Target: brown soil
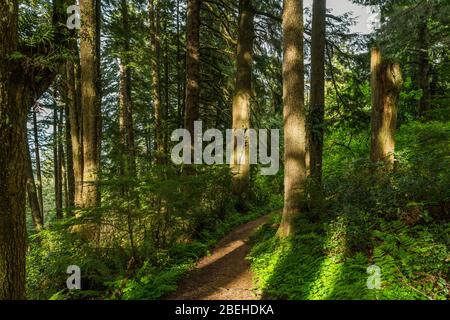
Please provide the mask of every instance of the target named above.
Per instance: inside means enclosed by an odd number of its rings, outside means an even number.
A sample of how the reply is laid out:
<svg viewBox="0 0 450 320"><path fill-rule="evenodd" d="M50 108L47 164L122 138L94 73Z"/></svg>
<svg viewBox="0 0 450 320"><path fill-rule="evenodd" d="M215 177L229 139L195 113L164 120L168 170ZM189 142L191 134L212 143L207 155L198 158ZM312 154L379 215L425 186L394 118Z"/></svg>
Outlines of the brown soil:
<svg viewBox="0 0 450 320"><path fill-rule="evenodd" d="M200 260L194 270L190 271L180 283L177 291L166 298L170 300L259 300L261 295L253 290L253 280L249 262L245 259L250 249L248 242L249 238L254 231L267 220L268 216L266 216L245 224L237 228L220 241L213 250L211 255Z"/></svg>

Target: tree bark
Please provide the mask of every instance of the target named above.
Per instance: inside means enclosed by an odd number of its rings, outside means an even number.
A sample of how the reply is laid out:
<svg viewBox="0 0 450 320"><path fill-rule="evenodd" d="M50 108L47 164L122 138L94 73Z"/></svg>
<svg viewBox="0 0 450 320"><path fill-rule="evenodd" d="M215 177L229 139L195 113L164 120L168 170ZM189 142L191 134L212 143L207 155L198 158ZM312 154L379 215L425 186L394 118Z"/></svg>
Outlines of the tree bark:
<svg viewBox="0 0 450 320"><path fill-rule="evenodd" d="M128 100L127 84L126 69L125 62L121 59L119 63L119 122L120 144L120 157L119 170L121 176L125 176L127 171L127 122L128 115L127 114L128 106L127 108Z"/></svg>
<svg viewBox="0 0 450 320"><path fill-rule="evenodd" d="M251 0L239 0L239 7L238 35L237 50L237 64L235 88L232 111L233 122L232 126L233 130L233 146L230 166L233 180L233 193L241 198L246 196L244 195L248 190L250 179L250 160L249 149L250 143L247 129L250 129L250 119L252 92L252 75L253 53L254 29L254 14ZM245 143L243 150L238 150L238 143L235 130L240 130L242 129L246 132Z"/></svg>
<svg viewBox="0 0 450 320"><path fill-rule="evenodd" d="M100 125L100 80L99 67L100 63L99 50L99 21L98 12L100 4L97 0L80 0L80 8L82 24L80 32L80 57L81 79L81 96L82 120L83 130L82 134L83 144L83 161L82 202L81 207L85 208L89 208L98 206L100 202L99 177L100 169L100 143L99 139Z"/></svg>
<svg viewBox="0 0 450 320"><path fill-rule="evenodd" d="M129 65L130 45L129 15L128 2L127 0L121 0L121 9L123 33L122 51L119 66L120 81L119 104L119 125L121 140L121 146L123 158L121 172L129 176L136 176L135 149L133 121L133 113L131 93L131 71Z"/></svg>
<svg viewBox="0 0 450 320"><path fill-rule="evenodd" d="M63 200L63 215L69 206L67 178L66 159L64 147L64 127L65 117L64 110L65 108L64 99L63 99L59 112L58 135L58 158L60 173L61 193L61 197ZM61 91L64 92L64 90Z"/></svg>
<svg viewBox="0 0 450 320"><path fill-rule="evenodd" d="M284 177L285 191L284 208L281 223L277 233L278 237L286 237L294 234L294 222L296 217L300 214L302 209L305 191L306 173L305 155L306 147L306 122L304 100L304 91L303 32L304 28L303 23L303 0L284 0L283 5L283 54L284 58L283 65L283 88L285 153L284 157L285 167Z"/></svg>
<svg viewBox="0 0 450 320"><path fill-rule="evenodd" d="M168 43L164 48L164 87L165 105L162 111L162 119L163 141L163 148L164 155L168 155L168 142L169 136L167 124L168 119L170 110L170 64L169 58L170 50ZM164 24L164 30L168 27Z"/></svg>
<svg viewBox="0 0 450 320"><path fill-rule="evenodd" d="M33 125L34 141L35 149L36 169L37 183L36 187L38 196L39 203L39 207L41 211L42 221L43 219L44 212L43 203L43 189L41 165L40 154L40 150L38 130L37 119L37 111L33 109Z"/></svg>
<svg viewBox="0 0 450 320"><path fill-rule="evenodd" d="M155 162L161 165L164 161L164 152L163 148L164 144L164 140L162 124L162 113L161 90L161 83L160 59L161 55L160 34L159 35L160 30L159 7L160 3L159 0L149 0L149 7L150 29L151 51L152 88L153 110L155 129Z"/></svg>
<svg viewBox="0 0 450 320"><path fill-rule="evenodd" d="M397 102L402 83L402 73L401 75L400 65L382 61L382 57L379 48L373 48L371 54L371 74L372 93L371 146L371 150L370 154L372 162L384 162L388 169L393 169L395 159L394 155L395 147L395 135L397 119Z"/></svg>
<svg viewBox="0 0 450 320"><path fill-rule="evenodd" d="M16 74L11 71L9 55L17 50L18 44L18 2L13 0L0 1L0 36L2 45L0 47L0 173L0 299L23 299L25 295L25 261L26 239L25 211L26 157L25 153L27 108L23 108L23 90L15 80Z"/></svg>
<svg viewBox="0 0 450 320"><path fill-rule="evenodd" d="M195 136L194 135L194 122L200 119L199 108L200 84L200 14L201 0L188 0L187 3L186 39L186 80L185 117L185 128L191 133L191 145L193 149Z"/></svg>
<svg viewBox="0 0 450 320"><path fill-rule="evenodd" d="M31 156L28 144L27 145L27 186L28 202L30 207L32 218L33 224L37 232L40 232L43 228L44 224L43 217L41 213L40 205L38 197L38 193L34 178L32 165Z"/></svg>
<svg viewBox="0 0 450 320"><path fill-rule="evenodd" d="M0 188L0 299L25 299L25 267L26 233L25 212L27 176L26 136L27 128L27 111L49 86L52 82L56 73L54 68L50 68L39 66L39 70L35 70L35 67L23 63L22 59L16 60L10 58L11 53L18 51L18 0L2 0L0 4L0 36L2 45L0 47ZM53 49L57 45L66 45L62 36L63 14L63 0L53 0L53 24L55 28L55 40L51 45ZM38 48L23 48L26 55L32 52L45 52L50 49L45 44Z"/></svg>
<svg viewBox="0 0 450 320"><path fill-rule="evenodd" d="M431 93L430 76L430 72L429 43L429 36L427 20L427 14L423 14L420 19L418 34L418 71L417 80L418 88L422 91L422 95L419 101L419 115L426 117L427 113L431 108Z"/></svg>
<svg viewBox="0 0 450 320"><path fill-rule="evenodd" d="M70 60L66 63L67 85L68 101L67 101L69 109L70 136L73 160L73 165L74 207L79 209L82 205L82 192L83 170L83 155L82 124L81 107L80 100L78 97L78 92L76 84L77 82L75 70L77 62L75 57L79 54L74 46L73 50L73 54L75 61Z"/></svg>
<svg viewBox="0 0 450 320"><path fill-rule="evenodd" d="M56 104L54 107L53 132L53 138L54 174L54 189L55 197L56 219L63 219L62 204L62 176L61 155L59 145L60 147L59 129L58 108Z"/></svg>
<svg viewBox="0 0 450 320"><path fill-rule="evenodd" d="M75 98L73 95L76 88L71 87L71 80L68 75L68 69L69 60L63 65L62 72L62 83L60 87L63 102L64 106L61 110L61 119L64 112L64 124L61 122L61 142L64 142L65 152L65 156L63 156L63 175L64 181L65 207L67 215L71 216L73 214L73 210L75 206L75 185L74 164L71 126L70 113L71 105ZM64 135L62 132L64 129Z"/></svg>
<svg viewBox="0 0 450 320"><path fill-rule="evenodd" d="M182 128L184 121L183 117L182 100L183 91L182 90L182 82L184 82L184 79L182 79L182 75L181 64L184 60L181 55L181 42L180 37L181 39L180 24L180 0L176 0L176 19L177 41L177 50L176 57L177 61L176 65L177 75L177 106L178 124L178 128Z"/></svg>
<svg viewBox="0 0 450 320"><path fill-rule="evenodd" d="M326 30L326 0L314 0L313 5L311 57L311 91L310 95L309 152L309 160L310 176L316 186L320 189L322 181L322 166L324 130L324 115L325 93L325 44L326 38L325 34Z"/></svg>
<svg viewBox="0 0 450 320"><path fill-rule="evenodd" d="M75 206L75 181L74 170L73 149L71 135L70 114L70 110L69 103L67 97L67 88L66 86L65 116L65 128L64 132L65 134L66 156L66 172L65 179L67 183L67 211L68 215L71 215L73 211L72 210Z"/></svg>

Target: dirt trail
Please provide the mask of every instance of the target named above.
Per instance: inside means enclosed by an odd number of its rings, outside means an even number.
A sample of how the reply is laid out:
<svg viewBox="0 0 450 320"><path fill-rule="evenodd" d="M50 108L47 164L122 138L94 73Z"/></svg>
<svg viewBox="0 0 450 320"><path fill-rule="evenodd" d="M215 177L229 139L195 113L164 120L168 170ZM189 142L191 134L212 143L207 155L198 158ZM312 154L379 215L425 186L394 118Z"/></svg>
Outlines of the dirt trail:
<svg viewBox="0 0 450 320"><path fill-rule="evenodd" d="M253 286L252 275L249 262L245 258L251 248L247 243L251 234L261 225L267 220L268 216L266 216L247 223L237 228L220 241L215 247L210 256L205 257L199 261L195 269L188 273L181 282L176 292L168 296L168 300L256 300L261 299L259 295L252 291Z"/></svg>

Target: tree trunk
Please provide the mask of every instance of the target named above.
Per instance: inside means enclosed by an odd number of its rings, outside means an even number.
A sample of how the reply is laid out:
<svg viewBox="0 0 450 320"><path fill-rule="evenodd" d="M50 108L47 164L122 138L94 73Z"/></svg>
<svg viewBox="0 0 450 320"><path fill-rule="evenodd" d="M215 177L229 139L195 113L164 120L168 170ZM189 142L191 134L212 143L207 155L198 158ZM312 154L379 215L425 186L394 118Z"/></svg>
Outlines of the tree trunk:
<svg viewBox="0 0 450 320"><path fill-rule="evenodd" d="M26 233L25 205L26 201L25 191L27 182L25 145L26 141L26 112L24 92L23 88L14 87L12 76L8 76L6 58L11 51L4 54L7 48L2 49L0 67L0 142L0 191L0 299L25 299L25 267ZM0 22L0 36L5 40L4 31L12 32L11 27L5 28L4 24ZM4 13L9 12L9 7L0 5L0 21L5 17ZM6 45L11 48L11 43L3 42L2 48ZM12 1L5 1L4 4L15 3Z"/></svg>
<svg viewBox="0 0 450 320"><path fill-rule="evenodd" d="M79 98L78 100L78 95L76 83L77 83L75 70L77 62L69 60L66 64L67 86L69 112L68 116L70 125L70 137L72 149L73 163L74 208L80 208L82 205L82 192L83 170L83 156L82 125L81 106ZM73 53L74 57L79 54L75 48L73 48Z"/></svg>
<svg viewBox="0 0 450 320"><path fill-rule="evenodd" d="M26 225L25 212L27 177L27 157L26 153L27 113L29 108L42 93L46 91L53 80L55 75L54 69L50 69L39 67L39 77L33 66L27 65L25 69L21 61L10 60L10 55L18 50L18 0L2 0L0 4L0 36L1 40L0 53L0 192L0 299L25 299L25 275ZM54 45L64 44L61 39L62 21L60 13L63 6L63 0L55 0L53 3L54 11L52 23L56 28ZM31 48L37 51L41 48Z"/></svg>
<svg viewBox="0 0 450 320"><path fill-rule="evenodd" d="M100 143L99 139L100 125L100 81L99 66L100 62L99 51L99 19L98 15L99 5L99 0L80 0L80 8L82 24L80 32L80 56L81 78L81 101L83 133L82 131L83 157L82 202L80 207L87 208L99 206L100 200L99 182L100 160Z"/></svg>
<svg viewBox="0 0 450 320"><path fill-rule="evenodd" d="M121 59L119 63L119 122L120 144L120 156L119 171L121 176L125 176L128 170L127 169L127 124L126 126L128 114L127 113L128 95L127 88L126 69L125 62Z"/></svg>
<svg viewBox="0 0 450 320"><path fill-rule="evenodd" d="M324 128L324 115L325 93L325 43L326 39L325 32L326 0L314 0L313 5L311 57L311 91L310 96L309 151L310 175L315 185L320 189L322 178L322 162L323 150ZM313 193L311 196L314 197Z"/></svg>
<svg viewBox="0 0 450 320"><path fill-rule="evenodd" d="M34 139L35 149L36 169L37 183L36 187L38 196L39 203L39 207L41 211L42 220L44 220L43 218L44 214L43 201L43 188L41 167L40 152L39 140L38 131L37 118L37 114L36 110L33 110L33 127Z"/></svg>
<svg viewBox="0 0 450 320"><path fill-rule="evenodd" d="M28 200L31 212L33 224L37 232L39 232L43 229L44 223L41 213L40 205L38 197L38 192L36 186L34 177L30 152L28 144L27 145L27 188Z"/></svg>
<svg viewBox="0 0 450 320"><path fill-rule="evenodd" d="M169 135L167 125L170 109L170 66L169 55L170 51L169 45L166 45L164 49L164 85L165 105L162 114L162 120L163 126L162 124L163 134L163 149L164 155L168 155L168 143ZM164 24L164 29L168 28Z"/></svg>
<svg viewBox="0 0 450 320"><path fill-rule="evenodd" d="M121 145L123 160L121 164L122 168L122 173L131 176L136 176L135 149L133 121L133 112L131 94L131 71L129 66L130 44L129 37L130 39L128 4L128 0L121 0L121 7L123 35L122 51L119 65L120 81L119 104L119 125L121 140Z"/></svg>
<svg viewBox="0 0 450 320"><path fill-rule="evenodd" d="M71 135L70 114L70 110L69 103L67 97L67 90L66 92L65 115L65 133L66 155L66 172L65 179L67 183L67 212L70 216L72 214L72 210L75 206L75 180L73 162L74 164L73 155L73 149Z"/></svg>
<svg viewBox="0 0 450 320"><path fill-rule="evenodd" d="M250 177L250 160L249 149L250 143L247 129L250 129L250 117L252 93L252 75L253 53L254 27L254 17L252 4L252 0L239 0L239 7L238 35L237 52L237 64L235 90L232 109L233 117L233 143L231 161L231 169L233 180L233 190L234 194L242 198L248 190ZM246 132L244 149L238 150L238 140L235 133L242 128Z"/></svg>
<svg viewBox="0 0 450 320"><path fill-rule="evenodd" d="M68 191L67 178L66 159L63 140L64 134L63 136L64 128L64 121L65 116L64 114L65 104L63 103L60 107L59 113L60 113L59 117L58 130L58 158L60 173L61 193L61 197L64 201L63 209L66 210L69 206Z"/></svg>
<svg viewBox="0 0 450 320"><path fill-rule="evenodd" d="M199 108L200 80L200 54L199 50L200 42L200 14L201 0L187 0L187 10L186 33L186 80L185 119L185 128L191 133L191 145L193 149L195 136L194 135L194 122L200 119Z"/></svg>
<svg viewBox="0 0 450 320"><path fill-rule="evenodd" d="M181 39L180 24L180 0L176 0L176 18L177 40L177 52L176 56L177 62L177 69L176 67L177 73L177 104L178 124L178 128L183 128L183 123L182 96L183 93L182 88L182 82L184 82L182 75L181 64L184 60L181 55L181 42L180 37Z"/></svg>
<svg viewBox="0 0 450 320"><path fill-rule="evenodd" d="M68 66L69 62L67 60L62 69L62 85L59 87L62 95L64 106L61 110L61 118L64 111L64 126L61 122L61 131L64 129L64 134L61 132L60 139L63 140L63 135L64 135L65 157L63 155L63 172L65 195L65 207L66 211L69 216L73 214L73 210L75 206L75 187L74 164L71 126L70 111L72 102L75 97L73 95L76 88L71 87L73 79L69 79L68 70Z"/></svg>
<svg viewBox="0 0 450 320"><path fill-rule="evenodd" d="M304 101L304 94L303 29L303 0L284 0L283 17L283 53L284 57L283 66L283 102L284 106L285 164L284 180L285 188L285 200L282 220L279 229L277 233L279 237L286 237L294 234L294 219L301 213L305 190L306 172L305 158L306 144L306 125Z"/></svg>
<svg viewBox="0 0 450 320"><path fill-rule="evenodd" d="M150 29L151 48L152 60L151 59L152 79L153 114L154 115L155 131L155 160L157 164L162 164L164 161L164 152L163 148L164 144L164 139L162 125L162 114L161 91L161 86L160 81L161 77L160 66L160 36L159 32L160 30L159 21L160 23L159 14L159 0L149 0L149 7Z"/></svg>
<svg viewBox="0 0 450 320"><path fill-rule="evenodd" d="M397 108L396 104L402 83L402 77L400 67L398 64L383 62L380 50L377 48L373 48L371 54L371 73L372 93L371 146L371 150L370 154L372 162L384 162L388 169L393 169L395 158L394 159L395 143L395 136L397 117Z"/></svg>
<svg viewBox="0 0 450 320"><path fill-rule="evenodd" d="M55 197L56 219L63 219L62 204L62 177L61 156L59 146L60 145L59 136L59 129L58 110L56 104L54 107L53 132L53 138L54 174L54 189Z"/></svg>
<svg viewBox="0 0 450 320"><path fill-rule="evenodd" d="M419 101L419 115L426 117L427 113L431 108L431 97L430 74L430 69L429 46L429 35L427 21L427 15L425 14L421 17L421 21L419 25L418 36L418 71L417 80L418 88L422 91L422 95Z"/></svg>
<svg viewBox="0 0 450 320"><path fill-rule="evenodd" d="M26 172L26 156L25 149L27 108L23 108L23 88L18 87L14 77L19 76L11 70L9 56L13 52L17 51L18 33L17 29L18 23L18 3L14 0L5 0L0 2L0 36L2 45L0 47L0 173L0 299L23 299L25 295L25 262L26 240L25 208Z"/></svg>

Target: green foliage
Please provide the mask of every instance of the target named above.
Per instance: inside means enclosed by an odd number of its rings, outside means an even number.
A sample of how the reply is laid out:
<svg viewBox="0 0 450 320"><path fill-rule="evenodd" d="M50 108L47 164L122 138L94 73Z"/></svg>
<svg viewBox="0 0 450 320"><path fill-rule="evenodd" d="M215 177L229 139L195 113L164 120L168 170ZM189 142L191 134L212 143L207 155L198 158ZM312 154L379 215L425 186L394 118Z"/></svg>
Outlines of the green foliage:
<svg viewBox="0 0 450 320"><path fill-rule="evenodd" d="M413 122L402 127L398 134L398 162L393 173L374 176L375 167L362 157L368 154L368 138L364 135L353 137L345 147L336 145L335 141L343 141L344 135L338 132L326 140L327 149L325 163L326 212L319 223L310 221L304 217L297 222L298 234L288 239L278 240L275 236L280 216L274 216L273 220L264 226L254 238L255 245L249 258L255 275L257 288L270 298L295 299L449 299L450 256L448 235L450 226L448 218L450 181L448 145L450 140L449 123L436 123L422 124ZM368 277L367 268L374 264L381 268L381 289L369 290L366 283Z"/></svg>
<svg viewBox="0 0 450 320"><path fill-rule="evenodd" d="M175 290L179 278L194 266L196 261L207 254L210 247L233 228L258 217L270 210L280 208L280 197L269 196L269 189L263 186L267 181L254 183L253 190L258 195L250 205L253 209L250 213L242 214L235 211L228 166L195 168L188 174L180 174L180 168L154 166L147 174L139 179L130 177L118 178L105 176L102 182L102 206L93 210L77 210L77 216L52 224L50 230L45 230L31 239L30 251L27 257L27 276L28 296L33 299L157 299ZM82 273L82 291L68 291L65 287L67 277L66 270L69 265L78 265ZM95 225L99 233L99 248L89 244L76 230L84 225L89 226Z"/></svg>
<svg viewBox="0 0 450 320"><path fill-rule="evenodd" d="M94 290L87 289L92 287L101 288L103 279L108 276L109 270L107 265L108 259L102 260L100 255L86 245L76 236L70 233L62 226L56 226L53 230L45 230L32 237L30 245L30 249L27 255L27 295L29 299L40 299L81 298L90 297L100 294ZM70 265L78 265L82 271L82 288L86 290L76 291L69 291L65 289L66 285L66 280L69 276L66 272Z"/></svg>
<svg viewBox="0 0 450 320"><path fill-rule="evenodd" d="M194 259L186 262L170 266L163 270L159 270L150 266L148 262L145 262L143 267L139 271L135 278L126 282L126 286L122 290L122 299L129 300L150 300L157 299L168 293L175 291L177 287L177 282L183 274L194 266ZM123 281L122 279L112 283L115 286L120 287Z"/></svg>
<svg viewBox="0 0 450 320"><path fill-rule="evenodd" d="M236 213L229 216L227 220L222 222L214 232L204 232L201 239L188 243L176 244L166 251L161 253L158 265L152 264L148 261L141 267L133 279L126 280L126 285L121 289L121 298L126 300L157 299L177 289L177 282L184 273L192 269L198 259L208 254L209 248L215 244L218 240L233 228L239 225L259 217L262 211L244 215ZM120 288L123 283L123 278L110 283L114 288Z"/></svg>
<svg viewBox="0 0 450 320"><path fill-rule="evenodd" d="M382 5L383 15L391 21L379 37L385 57L401 62L405 83L399 99L399 129L396 170L392 173L376 176L371 174L379 168L367 160L370 141L370 63L367 48L371 38L349 32L355 20L349 13L338 16L327 15L326 85L325 145L324 186L326 197L320 211L321 221L313 223L305 217L298 222L299 235L279 242L274 236L279 220L278 215L260 230L254 240L256 244L250 258L261 290L268 296L290 299L397 299L448 298L449 168L449 124L444 122L418 123L417 106L424 92L416 87L417 42L416 35L422 9L430 8L427 24L430 35L430 86L432 90L432 107L426 118L448 122L450 100L448 38L440 35L448 33L448 4L442 0L421 2L417 7L415 1L354 0L358 3ZM159 59L164 135L168 139L172 130L183 126L185 79L185 6L177 1L159 2L160 38L160 57L150 54L147 5L141 1L129 1L129 31L125 30L118 0L103 2L101 67L102 79L102 207L76 211L76 217L57 221L53 210L54 204L52 137L49 128L53 120L43 112L39 113L41 131L39 139L43 164L46 231L30 237L30 247L27 257L27 297L34 299L157 299L175 290L177 281L221 237L237 225L283 207L283 175L263 177L252 166L250 192L244 209L251 213L239 214L235 212L235 199L231 192L230 172L227 166L196 168L187 173L176 167L154 165L154 130L150 60ZM205 129L213 127L223 130L230 127L231 109L235 78L234 58L237 35L237 7L235 1L226 0L217 2L205 2L201 9L200 114ZM251 122L254 128L282 128L282 33L280 21L263 14L256 14ZM77 59L52 43L57 35L51 23L52 2L27 0L21 2L19 19L20 51L14 52L8 58L29 67L51 67L62 58ZM129 67L137 172L136 176L123 176L124 155L120 143L118 94L120 90L119 61ZM69 291L65 289L66 267L75 264L82 269L82 291ZM382 268L383 288L370 292L366 287L367 267L374 263ZM281 18L282 3L278 0L254 3L256 11ZM56 82L55 87L44 95L38 104L51 111L56 103L64 99ZM73 230L83 225L99 227L98 244L89 243ZM305 62L310 60L311 11L306 8ZM125 49L124 40L129 40L129 49ZM30 52L32 47L45 49Z"/></svg>

